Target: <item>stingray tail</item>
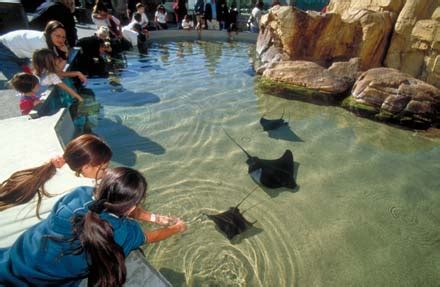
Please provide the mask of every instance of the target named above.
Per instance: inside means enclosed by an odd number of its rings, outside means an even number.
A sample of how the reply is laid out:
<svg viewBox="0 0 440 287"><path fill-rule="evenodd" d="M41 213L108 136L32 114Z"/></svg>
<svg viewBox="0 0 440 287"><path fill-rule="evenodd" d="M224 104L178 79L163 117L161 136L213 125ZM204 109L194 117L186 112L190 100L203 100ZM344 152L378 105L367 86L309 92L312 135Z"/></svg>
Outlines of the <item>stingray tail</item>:
<svg viewBox="0 0 440 287"><path fill-rule="evenodd" d="M237 204L235 208L238 208L251 194L256 190L258 186L256 187L250 192Z"/></svg>
<svg viewBox="0 0 440 287"><path fill-rule="evenodd" d="M248 157L249 158L251 158L251 156L241 145L236 142L234 138L232 138L232 137L223 127L223 130L228 137L244 152Z"/></svg>

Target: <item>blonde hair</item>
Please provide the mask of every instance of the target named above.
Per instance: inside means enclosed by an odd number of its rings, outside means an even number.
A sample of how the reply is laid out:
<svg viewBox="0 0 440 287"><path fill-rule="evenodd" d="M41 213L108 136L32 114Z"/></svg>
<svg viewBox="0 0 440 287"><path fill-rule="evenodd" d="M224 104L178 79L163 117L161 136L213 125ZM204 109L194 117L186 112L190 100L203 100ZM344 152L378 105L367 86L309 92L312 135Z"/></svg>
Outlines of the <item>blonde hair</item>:
<svg viewBox="0 0 440 287"><path fill-rule="evenodd" d="M41 77L44 73L57 73L58 69L56 61L56 57L55 53L51 50L47 49L41 49L34 52L32 58L32 64L36 75Z"/></svg>

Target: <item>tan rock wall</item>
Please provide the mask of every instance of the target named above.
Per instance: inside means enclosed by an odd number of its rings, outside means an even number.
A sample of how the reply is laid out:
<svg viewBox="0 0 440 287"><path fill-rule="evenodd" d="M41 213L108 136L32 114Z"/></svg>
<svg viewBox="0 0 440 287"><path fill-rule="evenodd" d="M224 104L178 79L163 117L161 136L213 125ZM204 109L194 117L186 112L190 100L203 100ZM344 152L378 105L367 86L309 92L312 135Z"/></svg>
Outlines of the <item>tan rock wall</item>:
<svg viewBox="0 0 440 287"><path fill-rule="evenodd" d="M417 78L425 81L437 87L440 87L440 57L440 0L406 0L404 5L397 19L391 41L384 64L388 67L394 68L406 73L408 73Z"/></svg>
<svg viewBox="0 0 440 287"><path fill-rule="evenodd" d="M361 69L366 69L381 66L392 28L394 23L390 12L377 12L366 10L351 10L342 17L338 14L330 13L325 14L315 13L308 13L289 7L282 7L278 9L273 9L262 18L261 30L257 44L257 51L263 59L264 51L268 50L271 45L277 47L287 59L313 61L325 66L329 66L336 61L347 61L352 58L359 57Z"/></svg>
<svg viewBox="0 0 440 287"><path fill-rule="evenodd" d="M342 15L350 9L363 9L372 10L378 12L388 11L393 13L397 16L406 0L331 0L328 6L328 11L331 13L336 13ZM424 1L426 0L419 0Z"/></svg>

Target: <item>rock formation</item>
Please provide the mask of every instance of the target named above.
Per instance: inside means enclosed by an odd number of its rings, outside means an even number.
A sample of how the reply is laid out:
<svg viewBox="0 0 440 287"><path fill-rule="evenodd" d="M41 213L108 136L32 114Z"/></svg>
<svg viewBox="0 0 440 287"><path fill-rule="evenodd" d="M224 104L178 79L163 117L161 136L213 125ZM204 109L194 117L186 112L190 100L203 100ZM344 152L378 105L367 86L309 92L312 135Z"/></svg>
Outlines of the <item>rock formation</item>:
<svg viewBox="0 0 440 287"><path fill-rule="evenodd" d="M398 17L385 61L385 66L395 68L427 82L437 87L440 87L440 2L437 0L407 0Z"/></svg>
<svg viewBox="0 0 440 287"><path fill-rule="evenodd" d="M291 94L285 93L288 98L297 99L303 99L304 94L327 103L336 103L352 86L356 79L357 73L359 69L359 58L354 58L348 62L337 62L327 69L313 62L307 61L284 61L274 64L269 68L264 71L263 76L266 80L263 83L263 88L269 86L272 90L276 82L279 86L277 90L291 91Z"/></svg>
<svg viewBox="0 0 440 287"><path fill-rule="evenodd" d="M410 75L391 68L375 68L363 73L358 79L353 87L351 96L345 99L343 105L346 108L362 115L371 116L379 120L388 121L420 128L426 128L439 121L440 117L440 90L435 87L415 78Z"/></svg>
<svg viewBox="0 0 440 287"><path fill-rule="evenodd" d="M264 15L261 22L261 30L257 43L257 52L260 56L262 63L270 66L271 62L282 60L302 60L315 62L326 67L337 61L346 61L359 56L361 69L381 66L385 54L389 36L393 25L393 16L391 12L385 11L377 12L364 9L354 9L349 11L342 16L335 13L322 14L313 12L305 12L291 7L283 6L276 9L271 9L268 14Z"/></svg>
<svg viewBox="0 0 440 287"><path fill-rule="evenodd" d="M350 91L351 86L359 71L367 71L356 83L344 105L351 110L380 119L418 126L439 125L440 107L438 103L440 80L440 0L331 0L328 6L328 13L306 12L290 7L272 8L262 19L256 49L260 62L256 68L258 74L262 74L263 82L273 84L278 83L294 92L290 98L301 92L303 95L332 94L338 96ZM356 70L352 68L353 58L357 58ZM374 69L383 66L397 69ZM380 73L387 73L382 82Z"/></svg>

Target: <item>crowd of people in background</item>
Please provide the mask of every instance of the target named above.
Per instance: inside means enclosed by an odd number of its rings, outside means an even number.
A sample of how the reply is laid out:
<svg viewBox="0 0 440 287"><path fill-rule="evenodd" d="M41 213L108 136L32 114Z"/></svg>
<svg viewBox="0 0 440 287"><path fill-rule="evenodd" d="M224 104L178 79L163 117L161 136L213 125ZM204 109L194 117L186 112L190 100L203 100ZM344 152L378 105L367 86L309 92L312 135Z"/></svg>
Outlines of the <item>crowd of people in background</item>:
<svg viewBox="0 0 440 287"><path fill-rule="evenodd" d="M30 29L13 31L4 35L0 36L0 59L4 65L12 67L7 69L7 79L14 79L11 83L20 98L20 110L23 114L27 114L36 106L41 103L35 86L29 87L21 83L25 79L18 73L23 72L33 74L39 79L38 87L54 87L58 95L57 100L51 103L53 111L62 107L71 109L72 116L78 113L74 111L83 100L85 96L93 94L81 85L87 82L87 77L94 76L106 76L111 59L136 46L140 53L146 53L151 30L168 30L168 22L174 17L178 29L189 30L217 29L226 31L230 34L240 32L237 24L239 13L234 1L229 8L226 0L218 0L213 8L211 1L197 0L191 9L194 15L189 15L185 0L175 0L172 5L173 15L169 15L163 4L159 4L154 12L154 17L150 22L144 4L139 0L133 5L133 1L114 1L96 0L91 12L91 18L97 29L94 35L78 39L74 15L75 7L75 0L47 0L38 8L37 12L29 24ZM258 32L264 4L259 0L251 12L247 23L249 31ZM82 52L77 57L76 71L64 71L70 50L75 46L80 47ZM279 5L279 1L275 0L272 6Z"/></svg>

